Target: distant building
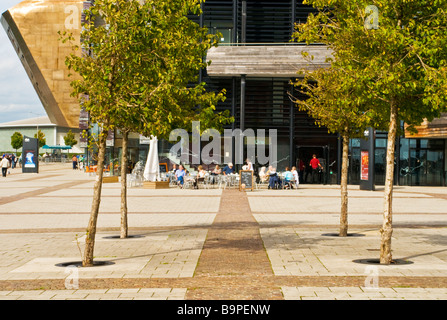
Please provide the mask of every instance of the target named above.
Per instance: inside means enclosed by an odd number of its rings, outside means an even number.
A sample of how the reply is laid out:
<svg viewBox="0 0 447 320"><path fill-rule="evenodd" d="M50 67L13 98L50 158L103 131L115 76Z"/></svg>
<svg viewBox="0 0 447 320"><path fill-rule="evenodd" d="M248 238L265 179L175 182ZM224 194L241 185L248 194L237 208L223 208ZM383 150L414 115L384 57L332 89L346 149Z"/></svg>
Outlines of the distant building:
<svg viewBox="0 0 447 320"><path fill-rule="evenodd" d="M75 134L75 138L78 142L71 150L70 153L83 153L83 149L79 148L79 133L79 129L59 126L51 122L47 116L32 118L28 119L8 122L4 123L0 123L0 152L15 152L11 145L11 137L15 132L19 132L24 136L34 137L39 129L45 136L46 144L50 146L65 145L64 137L70 129ZM40 153L46 152L51 153L50 149L44 149L40 148ZM20 148L18 151L21 152Z"/></svg>

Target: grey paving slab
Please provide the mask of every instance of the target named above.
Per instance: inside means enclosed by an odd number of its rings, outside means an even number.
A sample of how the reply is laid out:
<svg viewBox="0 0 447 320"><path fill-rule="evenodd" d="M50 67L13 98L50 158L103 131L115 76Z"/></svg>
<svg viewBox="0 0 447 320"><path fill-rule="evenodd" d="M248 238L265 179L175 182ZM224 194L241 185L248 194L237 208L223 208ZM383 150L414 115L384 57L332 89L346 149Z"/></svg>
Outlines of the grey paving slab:
<svg viewBox="0 0 447 320"><path fill-rule="evenodd" d="M0 291L0 300L78 300L108 300L112 299L115 300L119 299L128 300L140 300L138 299L148 300L152 299L157 300L183 300L186 293L187 288L123 288L125 289L75 290L37 290L15 291Z"/></svg>
<svg viewBox="0 0 447 320"><path fill-rule="evenodd" d="M403 288L391 288L395 292L390 293L390 288L383 288L371 289L356 287L281 287L285 300L352 300L350 299L358 300L364 299L371 300L376 300L383 299L424 300L429 295L431 300L447 300L447 289L419 288L410 288L413 290L406 290Z"/></svg>
<svg viewBox="0 0 447 320"><path fill-rule="evenodd" d="M326 236L319 230L309 230L297 228L277 228L260 228L261 235L275 274L280 275L308 276L317 275L342 275L363 276L367 277L371 272L370 265L353 262L360 259L379 259L379 250L380 238L376 232L362 237L349 237L343 238ZM444 240L447 236L447 228L442 228L437 231L435 238L441 240L437 243L432 240L429 244L424 240L427 235L427 230L418 236L413 230L403 229L395 230L393 240L393 258L398 259L404 259L412 262L411 264L393 265L387 266L381 265L373 266L380 282L380 276L432 276L436 274L447 278L447 251Z"/></svg>
<svg viewBox="0 0 447 320"><path fill-rule="evenodd" d="M250 196L249 201L252 212L268 212L272 213L276 212L305 213L322 213L339 212L340 202L339 198L332 197L318 198L294 197L264 197ZM407 198L402 198L396 197L393 201L393 213L438 213L447 214L447 200L443 199L413 197L410 202ZM379 213L383 212L383 198L364 197L362 198L350 198L348 204L348 210L352 213Z"/></svg>
<svg viewBox="0 0 447 320"><path fill-rule="evenodd" d="M90 214L69 214L65 213L45 214L34 214L14 214L0 215L0 230L35 229L44 229L75 228L73 229L85 228L88 224ZM172 226L206 226L211 224L215 217L215 214L199 214L189 213L180 215L171 213L155 214L142 214L132 213L128 215L128 222L130 227L149 227ZM99 214L97 228L118 228L120 225L120 214Z"/></svg>

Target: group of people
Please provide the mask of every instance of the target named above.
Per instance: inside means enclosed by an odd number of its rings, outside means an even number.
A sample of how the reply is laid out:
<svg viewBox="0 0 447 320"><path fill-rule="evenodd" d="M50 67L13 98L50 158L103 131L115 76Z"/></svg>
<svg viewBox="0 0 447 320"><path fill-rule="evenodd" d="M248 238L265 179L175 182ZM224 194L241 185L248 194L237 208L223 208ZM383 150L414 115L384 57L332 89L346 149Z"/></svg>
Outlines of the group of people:
<svg viewBox="0 0 447 320"><path fill-rule="evenodd" d="M275 167L269 166L266 172L266 167L262 167L259 172L259 179L261 183L268 183L268 189L273 189L290 188L288 189L298 188L300 183L300 173L294 165L291 169L287 167L282 177L279 176ZM198 188L198 183L204 180L206 175L210 174L212 178L211 180L213 183L217 180L216 177L220 175L229 175L234 173L233 163L228 163L223 169L217 164L212 171L208 172L204 170L202 165L199 165L197 169L198 171L194 178L194 188ZM170 172L173 178L180 187L183 187L185 179L188 173L184 166L180 164L177 169L177 164L173 164L173 168ZM319 171L323 169L323 167L314 153L309 163L309 167L312 171L312 183L314 183ZM248 158L241 170L255 170L252 163ZM302 161L300 161L300 171L304 170L304 165Z"/></svg>
<svg viewBox="0 0 447 320"><path fill-rule="evenodd" d="M301 173L305 170L305 166L302 160L300 160L300 165L299 172L295 166L291 167L293 168L286 167L283 175L281 178L277 173L275 167L269 166L267 172L265 167L260 168L259 177L260 181L265 183L268 182L268 189L280 189L284 186L286 188L298 188L300 181L303 177ZM319 160L316 156L314 153L309 163L309 167L311 170L312 177L311 178L312 183L315 183L317 177L319 173L323 168Z"/></svg>
<svg viewBox="0 0 447 320"><path fill-rule="evenodd" d="M7 176L8 170L10 168L14 169L17 165L18 164L20 164L21 159L21 155L18 159L14 154L3 154L0 160L0 166L2 170L2 176L5 177Z"/></svg>
<svg viewBox="0 0 447 320"><path fill-rule="evenodd" d="M223 169L217 164L211 172L206 172L201 164L197 168L197 175L195 175L193 184L195 189L198 189L198 183L204 180L207 174L211 175L213 183L217 180L216 177L220 175L229 175L234 173L233 164L229 163ZM185 181L185 177L186 177L188 173L184 166L180 164L177 169L177 164L173 164L173 168L170 172L173 178L176 182L182 189Z"/></svg>
<svg viewBox="0 0 447 320"><path fill-rule="evenodd" d="M12 167L13 169L17 160L14 155L9 155L3 154L1 159L0 164L2 171L2 176L5 177L7 176L8 168Z"/></svg>
<svg viewBox="0 0 447 320"><path fill-rule="evenodd" d="M84 156L82 155L76 156L78 155L73 155L72 160L73 170L79 169L82 170L84 166Z"/></svg>
<svg viewBox="0 0 447 320"><path fill-rule="evenodd" d="M299 178L298 173L294 165L290 171L290 167L286 167L286 171L284 173L283 177L280 177L277 172L275 167L269 165L267 173L266 171L266 167L262 167L259 173L259 178L262 184L268 182L268 189L281 189L284 185L284 188L288 188L292 189L294 188L298 188L299 184Z"/></svg>

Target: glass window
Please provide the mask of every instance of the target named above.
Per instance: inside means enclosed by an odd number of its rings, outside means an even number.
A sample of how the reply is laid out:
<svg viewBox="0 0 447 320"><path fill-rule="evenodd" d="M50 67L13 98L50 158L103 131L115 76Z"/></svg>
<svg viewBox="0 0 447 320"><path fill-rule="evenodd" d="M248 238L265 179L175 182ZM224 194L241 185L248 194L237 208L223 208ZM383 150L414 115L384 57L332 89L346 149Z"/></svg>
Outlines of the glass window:
<svg viewBox="0 0 447 320"><path fill-rule="evenodd" d="M387 139L376 139L375 142L375 147L378 148L386 148L387 146Z"/></svg>

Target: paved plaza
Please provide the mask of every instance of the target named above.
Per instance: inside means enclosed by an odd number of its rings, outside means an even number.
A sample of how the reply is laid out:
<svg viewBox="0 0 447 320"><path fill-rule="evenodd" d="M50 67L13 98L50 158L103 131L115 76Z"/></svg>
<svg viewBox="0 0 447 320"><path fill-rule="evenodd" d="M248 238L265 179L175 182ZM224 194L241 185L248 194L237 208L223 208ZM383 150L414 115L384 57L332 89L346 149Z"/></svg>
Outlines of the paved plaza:
<svg viewBox="0 0 447 320"><path fill-rule="evenodd" d="M393 237L392 242L393 258L402 263L385 266L370 261L379 258L380 230L382 221L383 189L379 185L376 191L360 191L358 186L349 186L349 237L343 238L333 235L338 232L340 196L339 186L333 185L301 185L298 190L258 190L243 192L233 189L214 189L184 190L176 188L154 190L137 187L128 188L129 233L132 237L119 240L120 208L120 183L104 183L103 187L95 249L95 260L106 263L89 268L74 268L70 264L81 260L93 191L94 177L72 168L68 164L41 164L40 174L23 174L16 168L5 178L0 179L0 300L57 300L61 299L166 300L308 300L312 299L333 300L389 299L394 300L447 300L447 187L396 187L394 193Z"/></svg>

